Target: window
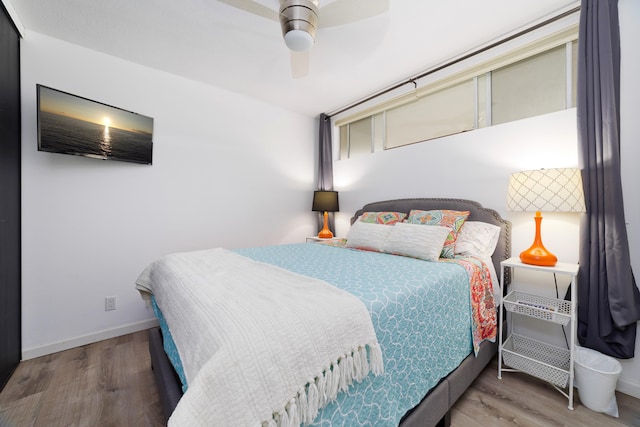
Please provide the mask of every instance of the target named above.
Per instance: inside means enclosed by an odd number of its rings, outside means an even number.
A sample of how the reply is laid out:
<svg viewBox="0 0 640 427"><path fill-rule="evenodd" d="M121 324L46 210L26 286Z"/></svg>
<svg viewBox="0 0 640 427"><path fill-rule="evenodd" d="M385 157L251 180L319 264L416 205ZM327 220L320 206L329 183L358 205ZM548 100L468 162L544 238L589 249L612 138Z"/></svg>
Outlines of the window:
<svg viewBox="0 0 640 427"><path fill-rule="evenodd" d="M367 154L372 152L372 139L373 135L372 126L373 117L366 117L366 118L350 123L348 129L348 137L350 142L349 147L349 158L360 154Z"/></svg>
<svg viewBox="0 0 640 427"><path fill-rule="evenodd" d="M386 123L387 131L385 148L392 148L466 131L474 128L474 82L470 80L423 96L410 103L404 104L386 111Z"/></svg>
<svg viewBox="0 0 640 427"><path fill-rule="evenodd" d="M336 122L339 129L341 159L403 146L436 138L558 111L575 106L577 47L577 25L555 35L472 67L468 70L458 71L400 96Z"/></svg>
<svg viewBox="0 0 640 427"><path fill-rule="evenodd" d="M376 151L382 151L384 148L384 126L385 122L383 113L369 116L340 127L340 141L346 141L340 144L340 158L347 158L363 154L369 154Z"/></svg>
<svg viewBox="0 0 640 427"><path fill-rule="evenodd" d="M566 108L566 49L564 45L506 66L491 72L491 95L492 125L495 125L543 114L562 110Z"/></svg>

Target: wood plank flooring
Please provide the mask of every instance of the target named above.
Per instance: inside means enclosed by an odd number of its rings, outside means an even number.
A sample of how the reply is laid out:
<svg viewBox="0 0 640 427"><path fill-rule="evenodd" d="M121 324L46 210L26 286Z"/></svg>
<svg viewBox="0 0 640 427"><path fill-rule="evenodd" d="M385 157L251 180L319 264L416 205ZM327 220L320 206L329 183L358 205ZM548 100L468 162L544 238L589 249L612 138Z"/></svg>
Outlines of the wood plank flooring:
<svg viewBox="0 0 640 427"><path fill-rule="evenodd" d="M0 396L0 427L42 426L51 427L83 426L92 427L163 426L163 420L149 359L147 330L23 362L19 366ZM616 393L621 418L615 418L592 411L581 405L576 395L575 411L567 410L567 399L550 386L523 374L505 373L502 380L498 380L496 363L491 363L452 409L451 427L548 426L640 426L640 401L624 394Z"/></svg>
<svg viewBox="0 0 640 427"><path fill-rule="evenodd" d="M130 426L160 426L164 424L148 353L148 331L143 331L22 362L0 395L0 427L40 426L44 427L63 426L111 426L115 427Z"/></svg>
<svg viewBox="0 0 640 427"><path fill-rule="evenodd" d="M521 426L577 426L612 427L627 426L640 427L640 401L628 395L617 392L616 397L619 410L619 418L592 411L581 404L579 400L579 391L574 392L574 410L568 410L568 400L549 384L521 373L503 373L501 381L497 377L497 358L488 366L456 404L452 412L452 427Z"/></svg>

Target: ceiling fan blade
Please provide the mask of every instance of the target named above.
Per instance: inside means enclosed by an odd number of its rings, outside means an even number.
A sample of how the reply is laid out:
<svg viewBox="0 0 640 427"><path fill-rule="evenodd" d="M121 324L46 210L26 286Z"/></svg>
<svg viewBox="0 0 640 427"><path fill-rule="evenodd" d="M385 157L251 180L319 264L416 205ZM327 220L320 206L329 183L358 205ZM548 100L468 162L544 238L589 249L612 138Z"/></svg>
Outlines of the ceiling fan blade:
<svg viewBox="0 0 640 427"><path fill-rule="evenodd" d="M339 26L380 15L388 11L389 7L389 0L337 0L323 7L320 1L319 22L319 28L326 28Z"/></svg>
<svg viewBox="0 0 640 427"><path fill-rule="evenodd" d="M309 71L309 52L296 52L290 51L291 70L292 76L295 79L302 78L307 76Z"/></svg>
<svg viewBox="0 0 640 427"><path fill-rule="evenodd" d="M274 10L255 1L251 0L217 0L228 5L236 8L253 14L259 16L272 20L277 21L279 20L279 10Z"/></svg>

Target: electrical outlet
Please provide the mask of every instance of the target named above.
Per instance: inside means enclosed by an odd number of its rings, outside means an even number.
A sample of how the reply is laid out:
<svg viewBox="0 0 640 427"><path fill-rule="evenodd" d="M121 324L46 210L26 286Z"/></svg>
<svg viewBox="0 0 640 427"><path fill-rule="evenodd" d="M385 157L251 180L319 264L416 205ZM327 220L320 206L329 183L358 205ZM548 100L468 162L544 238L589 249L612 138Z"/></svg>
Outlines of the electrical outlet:
<svg viewBox="0 0 640 427"><path fill-rule="evenodd" d="M117 310L116 309L116 298L115 296L105 297L105 311Z"/></svg>

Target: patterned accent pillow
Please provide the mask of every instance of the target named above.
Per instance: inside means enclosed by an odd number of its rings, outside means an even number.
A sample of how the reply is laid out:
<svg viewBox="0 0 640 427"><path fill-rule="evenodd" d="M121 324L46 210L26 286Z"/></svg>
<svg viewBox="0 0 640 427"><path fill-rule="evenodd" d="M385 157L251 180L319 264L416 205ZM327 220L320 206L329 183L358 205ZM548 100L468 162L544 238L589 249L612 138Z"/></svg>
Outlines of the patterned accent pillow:
<svg viewBox="0 0 640 427"><path fill-rule="evenodd" d="M393 225L402 221L406 217L406 213L396 212L364 212L358 219L358 221L366 223L371 223L389 225Z"/></svg>
<svg viewBox="0 0 640 427"><path fill-rule="evenodd" d="M428 211L418 210L411 210L406 222L413 224L436 225L447 227L451 230L445 241L442 251L441 257L446 258L454 258L454 252L457 236L460 229L466 220L470 213L469 211L441 210L432 210Z"/></svg>

